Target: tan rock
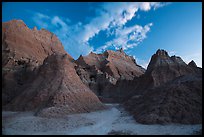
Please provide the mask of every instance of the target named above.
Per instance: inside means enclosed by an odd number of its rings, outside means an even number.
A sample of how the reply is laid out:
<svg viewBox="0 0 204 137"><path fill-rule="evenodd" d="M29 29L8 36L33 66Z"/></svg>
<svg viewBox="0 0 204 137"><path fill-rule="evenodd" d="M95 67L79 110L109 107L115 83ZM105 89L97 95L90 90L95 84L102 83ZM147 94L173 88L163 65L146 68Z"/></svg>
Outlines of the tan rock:
<svg viewBox="0 0 204 137"><path fill-rule="evenodd" d="M117 51L106 50L103 54L96 54L92 52L89 55L85 56L81 56L75 61L78 65L76 68L78 74L84 83L88 86L93 90L95 94L96 94L100 96L106 95L105 96L113 95L107 88L111 86L112 85L114 86L119 79L132 80L135 78L133 77L138 77L143 74L144 74L145 68L144 70L141 66L137 65L133 57L126 55L126 53L121 49Z"/></svg>
<svg viewBox="0 0 204 137"><path fill-rule="evenodd" d="M21 21L17 20L13 20L2 24L3 31L2 40L3 40L2 47L3 60L2 66L3 70L2 77L3 82L2 93L2 105L4 110L18 111L31 110L42 116L50 115L51 116L59 116L67 114L91 111L103 108L103 106L94 93L92 93L88 87L82 83L76 72L74 67L76 66L72 57L68 54L67 54L58 38L52 33L44 29L38 30L31 30Z"/></svg>

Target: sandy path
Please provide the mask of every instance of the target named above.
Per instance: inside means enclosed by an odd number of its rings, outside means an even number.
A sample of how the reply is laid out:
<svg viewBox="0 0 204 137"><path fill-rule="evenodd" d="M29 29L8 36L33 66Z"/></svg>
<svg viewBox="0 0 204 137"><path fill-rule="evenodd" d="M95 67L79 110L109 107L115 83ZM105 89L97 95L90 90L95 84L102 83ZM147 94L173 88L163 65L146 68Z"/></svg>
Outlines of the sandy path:
<svg viewBox="0 0 204 137"><path fill-rule="evenodd" d="M162 135L160 134L167 135L165 134L178 135L182 134L185 135L192 134L197 131L199 131L202 127L202 125L182 125L178 124L164 125L147 125L136 123L132 117L120 106L117 104L106 104L110 108L106 110L87 113L70 115L65 118L52 119L37 117L33 116L33 112L2 112L2 133L5 134L68 134L77 135L84 134L88 135L95 134L99 135L112 134L127 134L148 135Z"/></svg>

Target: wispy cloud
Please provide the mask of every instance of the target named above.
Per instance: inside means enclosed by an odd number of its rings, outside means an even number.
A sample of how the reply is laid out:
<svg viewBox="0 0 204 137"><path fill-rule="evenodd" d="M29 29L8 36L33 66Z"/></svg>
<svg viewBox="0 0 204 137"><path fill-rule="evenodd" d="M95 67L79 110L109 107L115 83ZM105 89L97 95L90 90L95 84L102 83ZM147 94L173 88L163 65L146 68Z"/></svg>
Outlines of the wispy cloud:
<svg viewBox="0 0 204 137"><path fill-rule="evenodd" d="M118 28L115 33L116 33L116 37L112 40L105 43L106 44L102 46L95 50L95 52L99 53L105 50L109 47L112 46L116 49L118 49L122 47L124 50L135 47L136 46L140 43L147 37L146 34L150 31L150 27L154 24L150 23L143 27L138 25L135 25L130 27Z"/></svg>
<svg viewBox="0 0 204 137"><path fill-rule="evenodd" d="M153 2L130 2L126 3L122 2L116 3L103 3L99 8L95 9L96 15L95 17L91 19L88 23L84 24L80 22L76 24L71 24L71 19L57 16L49 16L39 12L35 12L32 18L33 20L39 27L51 30L56 34L63 44L66 50L76 59L80 54L84 55L88 53L93 50L98 52L109 47L110 46L114 46L115 50L122 46L125 49L131 48L136 46L146 38L146 34L150 31L150 27L152 26L152 22L148 24L143 27L136 24L134 26L126 27L125 24L129 21L136 16L136 12L139 10L144 11L148 11L152 8L155 9L164 5L161 3ZM114 39L110 41L106 41L106 44L101 46L97 49L95 49L90 45L89 41L101 31L106 31L108 37L109 36L113 35Z"/></svg>
<svg viewBox="0 0 204 137"><path fill-rule="evenodd" d="M32 20L33 18L33 20L39 28L44 28L50 30L57 35L61 42L62 42L65 49L65 50L75 58L77 58L80 54L84 55L89 53L89 52L93 50L93 46L92 48L87 42L82 42L82 38L81 40L79 36L77 39L77 34L82 31L81 29L81 25L83 25L79 22L78 24L72 25L68 25L68 21L70 24L70 19L57 16L48 16L42 13L36 12L35 11Z"/></svg>
<svg viewBox="0 0 204 137"><path fill-rule="evenodd" d="M170 57L171 56L176 55L176 51L167 51Z"/></svg>
<svg viewBox="0 0 204 137"><path fill-rule="evenodd" d="M161 7L165 4L154 2L130 2L126 3L122 2L117 2L119 3L104 3L101 7L101 9L97 9L98 16L92 19L89 23L84 25L84 29L82 33L78 35L83 38L84 43L85 42L87 42L91 38L98 34L100 31L105 30L110 30L111 28L115 28L120 27L124 25L135 16L137 11L139 10L144 11L149 11L152 7L155 8Z"/></svg>
<svg viewBox="0 0 204 137"><path fill-rule="evenodd" d="M50 19L50 17L41 13L37 12L35 12L33 18L32 16L33 21L37 24L35 25L38 25L38 27L45 28L45 29L48 28L48 24Z"/></svg>
<svg viewBox="0 0 204 137"><path fill-rule="evenodd" d="M156 10L158 8L166 6L170 4L171 4L171 2L152 2L152 5L154 3L154 10Z"/></svg>

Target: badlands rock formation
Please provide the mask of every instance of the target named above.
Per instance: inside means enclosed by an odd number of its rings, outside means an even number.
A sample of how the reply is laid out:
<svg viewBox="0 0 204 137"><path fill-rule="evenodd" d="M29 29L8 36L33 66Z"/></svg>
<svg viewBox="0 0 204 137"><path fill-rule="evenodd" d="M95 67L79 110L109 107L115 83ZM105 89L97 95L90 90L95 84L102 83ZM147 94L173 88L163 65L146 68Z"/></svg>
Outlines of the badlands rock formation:
<svg viewBox="0 0 204 137"><path fill-rule="evenodd" d="M114 86L118 80L124 80L122 79L128 80L132 80L136 77L138 77L143 74L144 74L145 70L145 69L138 65L136 63L133 57L129 56L121 49L117 51L112 51L108 50L103 53L104 54L96 54L91 52L89 55L85 56L81 56L75 61L78 65L76 68L78 74L84 83L90 87L98 96L108 97L112 97L113 96L118 94L116 93L109 93L112 91L108 91L105 89L112 85Z"/></svg>
<svg viewBox="0 0 204 137"><path fill-rule="evenodd" d="M46 57L54 53L59 53L66 54L61 43L54 34L48 31L43 29L39 30L39 31L35 29L31 30L26 25L22 20L11 20L13 21L6 22L2 24L2 66L3 70L2 75L3 84L2 93L2 104L5 104L9 102L17 95L22 91L20 88L29 81L33 73L43 62Z"/></svg>
<svg viewBox="0 0 204 137"><path fill-rule="evenodd" d="M61 43L55 35L45 29L39 30L35 29L31 30L20 20L14 20L9 22L3 23L2 28L2 45L3 61L2 65L3 71L2 78L3 82L2 103L4 110L34 110L38 114L44 116L60 116L66 114L82 112L87 112L103 108L103 106L96 96L86 85L84 85L78 76L74 68L76 65L72 57L65 52Z"/></svg>
<svg viewBox="0 0 204 137"><path fill-rule="evenodd" d="M88 56L80 56L76 61L64 50L62 44L54 34L44 29L38 30L36 28L30 29L20 20L13 20L2 24L2 85L2 104L3 110L20 111L35 111L36 115L48 117L56 117L74 113L88 112L105 108L98 98L106 102L110 101L123 102L124 106L129 112L133 114L137 122L148 124L162 123L179 123L192 124L201 123L202 119L202 68L197 67L194 61L187 64L178 56L169 56L165 50L159 50L153 55L149 64L146 70L139 66L133 58L129 56L121 49L117 51L112 51L108 50L101 54L90 53Z"/></svg>
<svg viewBox="0 0 204 137"><path fill-rule="evenodd" d="M194 73L198 72L194 69L193 69L186 64L180 57L176 56L171 56L171 58L165 50L158 50L152 57L149 64L147 68L147 70L144 76L145 78L149 78L149 80L151 80L152 85L150 86L154 87L158 86L171 80L175 78L186 74Z"/></svg>
<svg viewBox="0 0 204 137"><path fill-rule="evenodd" d="M134 86L133 82L128 86L128 90L132 92L132 97L125 103L126 109L130 111L138 122L149 124L160 123L181 123L190 124L201 123L202 119L202 69L197 67L193 62L188 65L179 57L173 56L169 57L166 51L162 50L158 50L152 57L147 69L144 75L140 77L136 86Z"/></svg>
<svg viewBox="0 0 204 137"><path fill-rule="evenodd" d="M87 86L83 84L79 77L78 77L74 68L75 64L69 60L72 59L66 54L52 54L45 59L43 65L41 65L37 74L35 78L29 86L19 95L12 100L6 107L8 109L20 111L25 110L36 110L38 115L45 116L62 116L65 114L77 113L82 112L88 112L102 108L103 106L95 95Z"/></svg>
<svg viewBox="0 0 204 137"><path fill-rule="evenodd" d="M130 97L136 95L140 96L140 95L144 94L145 91L150 88L154 88L164 84L167 82L172 80L180 76L191 74L203 75L202 74L202 69L194 65L192 68L192 63L186 64L181 58L176 56L171 56L171 58L165 50L158 50L152 57L150 62L145 73L144 74L134 78L133 80L118 80L116 84L117 85L112 86L112 85L109 86L104 90L109 91L107 90L116 92L118 96L115 98L119 101L124 101L126 100Z"/></svg>
<svg viewBox="0 0 204 137"><path fill-rule="evenodd" d="M144 94L139 96L137 95L134 96L125 103L126 109L130 111L134 116L137 122L148 124L153 124L157 123L159 124L172 123L195 124L202 123L202 76L196 75L186 75L177 78L162 85L158 87L146 90Z"/></svg>

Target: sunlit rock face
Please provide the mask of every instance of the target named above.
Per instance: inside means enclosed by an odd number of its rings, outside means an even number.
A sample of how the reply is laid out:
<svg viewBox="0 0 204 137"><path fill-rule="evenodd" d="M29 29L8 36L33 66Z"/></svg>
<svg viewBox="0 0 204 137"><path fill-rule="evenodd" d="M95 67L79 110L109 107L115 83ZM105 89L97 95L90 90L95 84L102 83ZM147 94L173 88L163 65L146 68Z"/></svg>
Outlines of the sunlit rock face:
<svg viewBox="0 0 204 137"><path fill-rule="evenodd" d="M36 115L44 117L61 117L69 114L87 112L104 109L104 106L100 100L104 100L112 102L122 102L127 110L133 115L137 122L148 124L156 124L175 123L194 124L201 123L202 119L202 68L197 67L193 60L187 65L179 56L169 56L165 50L158 50L151 58L151 60L146 70L137 64L133 57L129 56L121 49L117 51L108 50L101 54L90 53L88 56L80 56L76 61L64 50L62 44L54 34L44 29L39 30L35 27L30 29L20 20L13 20L2 24L2 104L3 110L16 111L35 111Z"/></svg>
<svg viewBox="0 0 204 137"><path fill-rule="evenodd" d="M99 96L104 96L108 97L111 91L106 91L105 89L111 85L115 85L118 80L132 80L135 78L133 77L138 77L143 74L144 74L145 70L145 69L138 65L136 63L133 57L129 56L121 49L117 51L114 51L108 50L101 54L96 54L91 52L89 55L85 56L81 56L76 60L76 64L78 65L76 68L78 74L84 83L90 87L94 92L96 94Z"/></svg>
<svg viewBox="0 0 204 137"><path fill-rule="evenodd" d="M22 86L28 82L38 67L43 64L44 59L49 55L56 53L60 53L64 54L66 53L61 43L56 36L52 33L48 31L43 29L39 30L36 29L30 30L22 20L12 20L8 22L2 23L2 66L3 70L2 75L3 84L2 93L3 97L2 100L2 104L6 104L22 91Z"/></svg>
<svg viewBox="0 0 204 137"><path fill-rule="evenodd" d="M98 99L94 93L85 85L82 82L76 73L75 68L74 70L75 63L70 61L70 57L66 54L54 54L47 57L44 61L43 65L41 65L37 74L31 84L19 95L12 100L9 104L5 106L6 109L17 110L37 110L37 115L44 116L62 116L66 114L69 114L83 112L88 112L99 109L103 108L103 106Z"/></svg>
<svg viewBox="0 0 204 137"><path fill-rule="evenodd" d="M3 53L2 66L3 70L2 77L3 82L2 93L2 105L4 110L19 111L28 111L26 110L36 111L36 115L47 116L61 116L66 114L83 112L87 112L104 108L103 106L95 94L84 84L76 73L74 60L63 48L62 44L54 34L44 29L38 30L35 28L31 30L20 20L14 20L2 24L2 55Z"/></svg>

